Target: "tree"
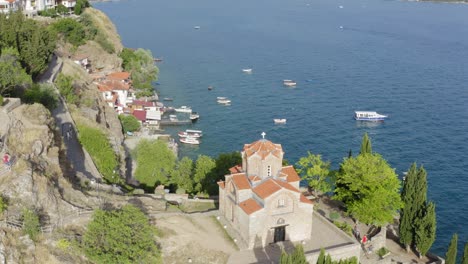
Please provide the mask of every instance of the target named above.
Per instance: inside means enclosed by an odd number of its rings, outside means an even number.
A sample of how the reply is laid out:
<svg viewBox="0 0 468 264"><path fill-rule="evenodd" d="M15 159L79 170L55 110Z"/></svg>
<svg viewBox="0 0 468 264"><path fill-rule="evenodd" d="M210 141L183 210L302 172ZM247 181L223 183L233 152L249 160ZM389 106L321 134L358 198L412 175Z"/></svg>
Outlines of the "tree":
<svg viewBox="0 0 468 264"><path fill-rule="evenodd" d="M456 264L457 250L458 235L455 233L452 237L451 241L449 245L448 251L446 252L445 261L446 264Z"/></svg>
<svg viewBox="0 0 468 264"><path fill-rule="evenodd" d="M90 260L97 263L161 263L155 241L155 230L149 223L148 219L141 210L131 205L126 205L119 209L107 211L98 209L94 212L92 220L87 226L87 230L83 238L83 246L85 253Z"/></svg>
<svg viewBox="0 0 468 264"><path fill-rule="evenodd" d="M216 176L215 181L224 180L224 176L230 173L229 169L233 167L234 166L242 164L242 159L240 153L236 151L229 153L223 153L219 154L215 161L216 162L216 166L213 172L214 172L214 176Z"/></svg>
<svg viewBox="0 0 468 264"><path fill-rule="evenodd" d="M211 157L203 155L199 155L197 159L195 167L195 171L193 179L195 184L194 188L194 192L197 193L201 193L207 190L207 185L209 185L210 184L209 179L213 178L210 175L217 164L215 162Z"/></svg>
<svg viewBox="0 0 468 264"><path fill-rule="evenodd" d="M345 205L349 214L361 222L378 226L383 226L389 222L393 221L393 217L402 206L401 198L399 194L400 186L400 182L395 172L379 154L367 154L344 159L341 165L341 172L337 175L334 199L342 201Z"/></svg>
<svg viewBox="0 0 468 264"><path fill-rule="evenodd" d="M6 199L0 195L0 217L5 210L6 210L8 205Z"/></svg>
<svg viewBox="0 0 468 264"><path fill-rule="evenodd" d="M435 240L436 236L436 220L435 207L434 203L430 202L424 210L424 213L419 217L415 219L416 223L415 234L415 246L417 250L420 254L420 258L425 255L431 247Z"/></svg>
<svg viewBox="0 0 468 264"><path fill-rule="evenodd" d="M464 249L464 250L462 258L461 264L468 264L468 241L466 244L465 242Z"/></svg>
<svg viewBox="0 0 468 264"><path fill-rule="evenodd" d="M319 154L315 155L309 152L308 151L308 156L300 158L300 159L296 164L298 172L302 180L306 180L311 188L316 191L324 193L328 192L332 190L332 184L330 175L330 161L324 162Z"/></svg>
<svg viewBox="0 0 468 264"><path fill-rule="evenodd" d="M78 97L75 92L75 90L73 84L73 78L70 76L60 73L59 73L56 80L55 79L55 83L58 88L60 93L65 99L67 103L72 104L76 104L78 101Z"/></svg>
<svg viewBox="0 0 468 264"><path fill-rule="evenodd" d="M287 253L283 249L281 254L279 263L282 264L293 264L291 260L291 256Z"/></svg>
<svg viewBox="0 0 468 264"><path fill-rule="evenodd" d="M58 98L52 86L48 84L33 84L31 88L26 89L22 98L21 98L24 103L28 104L39 103L43 105L50 110L54 109L57 106Z"/></svg>
<svg viewBox="0 0 468 264"><path fill-rule="evenodd" d="M321 247L319 256L316 263L317 264L325 264L326 257L325 252L326 251L322 248Z"/></svg>
<svg viewBox="0 0 468 264"><path fill-rule="evenodd" d="M0 94L3 95L7 94L12 91L16 88L20 86L24 86L32 84L32 80L31 78L22 67L20 62L18 59L18 52L13 48L6 48L1 51L0 62Z"/></svg>
<svg viewBox="0 0 468 264"><path fill-rule="evenodd" d="M40 232L40 223L39 218L35 211L28 209L24 208L22 213L23 227L23 232L28 235L29 235L30 239L36 242L39 236Z"/></svg>
<svg viewBox="0 0 468 264"><path fill-rule="evenodd" d="M291 260L293 264L306 264L308 263L305 255L304 252L303 246L301 244L297 244L299 245L296 245L294 250L291 255Z"/></svg>
<svg viewBox="0 0 468 264"><path fill-rule="evenodd" d="M62 15L67 14L69 11L69 9L65 6L62 4L58 4L60 5L57 5L56 9L57 13L61 14Z"/></svg>
<svg viewBox="0 0 468 264"><path fill-rule="evenodd" d="M193 185L194 185L192 177L193 171L193 162L190 158L186 157L183 157L177 164L176 169L172 170L170 182L176 185L177 186L177 190L181 189L185 190L186 193L192 193L193 191Z"/></svg>
<svg viewBox="0 0 468 264"><path fill-rule="evenodd" d="M119 115L118 117L122 125L122 129L123 129L125 133L128 132L132 132L140 130L141 124L135 116L131 115Z"/></svg>
<svg viewBox="0 0 468 264"><path fill-rule="evenodd" d="M369 138L367 133L365 133L362 140L360 154L372 154L372 147L371 142Z"/></svg>
<svg viewBox="0 0 468 264"><path fill-rule="evenodd" d="M134 86L137 90L137 96L153 95L153 91L152 82L157 80L159 69L155 65L153 56L150 50L138 49L134 51L130 49L124 49L120 55L123 60L123 66L125 70L131 72L131 78Z"/></svg>
<svg viewBox="0 0 468 264"><path fill-rule="evenodd" d="M400 212L400 220L399 227L400 241L405 247L408 252L411 244L412 244L414 236L414 229L413 225L416 214L416 210L414 207L413 202L417 192L416 188L417 174L416 167L416 163L413 163L410 168L405 178L402 193L401 195L403 204L404 204L402 209Z"/></svg>
<svg viewBox="0 0 468 264"><path fill-rule="evenodd" d="M168 182L168 178L175 166L176 162L176 158L173 152L168 148L167 143L161 140L142 140L137 146L135 153L137 163L137 167L135 171L136 179L147 188L151 189L159 184L164 184Z"/></svg>

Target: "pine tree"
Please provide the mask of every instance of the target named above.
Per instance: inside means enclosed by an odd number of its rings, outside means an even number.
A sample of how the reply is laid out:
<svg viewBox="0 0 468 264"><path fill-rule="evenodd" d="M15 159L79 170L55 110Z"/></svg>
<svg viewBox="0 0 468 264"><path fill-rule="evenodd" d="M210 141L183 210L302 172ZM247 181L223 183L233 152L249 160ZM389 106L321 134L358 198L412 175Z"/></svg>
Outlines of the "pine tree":
<svg viewBox="0 0 468 264"><path fill-rule="evenodd" d="M415 189L417 173L416 168L416 163L413 163L408 172L405 178L402 192L401 196L404 206L400 212L400 223L399 225L400 241L406 248L408 252L410 247L412 243L414 235L413 228L413 221L415 217L415 211L414 207L412 203L415 195L416 189Z"/></svg>
<svg viewBox="0 0 468 264"><path fill-rule="evenodd" d="M434 242L436 235L436 224L435 207L434 203L430 202L425 209L424 213L421 217L416 219L415 240L415 246L417 250L420 254L420 258L426 254Z"/></svg>
<svg viewBox="0 0 468 264"><path fill-rule="evenodd" d="M317 260L316 264L325 264L325 258L326 258L324 249L322 248L321 248L319 256Z"/></svg>
<svg viewBox="0 0 468 264"><path fill-rule="evenodd" d="M372 147L371 142L369 138L367 133L365 133L362 140L360 153L361 155L366 154L372 154Z"/></svg>
<svg viewBox="0 0 468 264"><path fill-rule="evenodd" d="M300 244L296 246L292 254L291 255L291 260L293 264L306 264L308 263L305 256L303 246Z"/></svg>
<svg viewBox="0 0 468 264"><path fill-rule="evenodd" d="M468 264L468 241L466 244L465 242L464 251L462 258L461 264Z"/></svg>
<svg viewBox="0 0 468 264"><path fill-rule="evenodd" d="M279 263L282 264L292 264L291 257L290 255L283 250L281 254Z"/></svg>
<svg viewBox="0 0 468 264"><path fill-rule="evenodd" d="M455 233L452 238L450 243L449 246L448 250L446 254L445 261L446 264L456 264L457 250L458 235Z"/></svg>

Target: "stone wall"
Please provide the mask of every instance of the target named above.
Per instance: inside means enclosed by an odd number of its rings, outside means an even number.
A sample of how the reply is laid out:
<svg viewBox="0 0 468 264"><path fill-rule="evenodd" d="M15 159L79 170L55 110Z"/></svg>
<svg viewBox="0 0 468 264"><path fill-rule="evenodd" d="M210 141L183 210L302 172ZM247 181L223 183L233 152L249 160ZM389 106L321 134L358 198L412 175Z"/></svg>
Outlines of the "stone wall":
<svg viewBox="0 0 468 264"><path fill-rule="evenodd" d="M359 262L360 249L360 245L356 243L350 243L346 245L331 246L333 247L324 248L326 253L326 254L330 254L333 260L348 259L346 258L357 257L358 259L358 264ZM308 262L311 263L316 263L318 258L320 254L320 250L315 250L313 251L305 252L306 257Z"/></svg>

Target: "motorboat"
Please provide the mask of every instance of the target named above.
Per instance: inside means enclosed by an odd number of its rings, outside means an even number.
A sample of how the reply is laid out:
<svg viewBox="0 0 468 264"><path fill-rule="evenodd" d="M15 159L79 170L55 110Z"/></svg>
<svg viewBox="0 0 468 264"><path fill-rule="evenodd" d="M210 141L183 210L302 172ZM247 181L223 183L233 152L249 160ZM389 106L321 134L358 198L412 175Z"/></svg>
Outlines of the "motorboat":
<svg viewBox="0 0 468 264"><path fill-rule="evenodd" d="M191 107L186 106L182 106L179 108L175 108L176 113L177 112L188 113L192 113L192 111Z"/></svg>
<svg viewBox="0 0 468 264"><path fill-rule="evenodd" d="M172 121L178 121L177 115L169 115L169 120Z"/></svg>
<svg viewBox="0 0 468 264"><path fill-rule="evenodd" d="M174 99L169 97L165 97L164 99L163 97L163 101L173 101Z"/></svg>
<svg viewBox="0 0 468 264"><path fill-rule="evenodd" d="M182 137L179 139L181 143L189 144L194 145L199 145L200 143L201 142L197 139L193 137Z"/></svg>
<svg viewBox="0 0 468 264"><path fill-rule="evenodd" d="M355 113L354 118L359 121L385 121L383 120L389 116L386 115L378 114L377 112L373 111L355 111Z"/></svg>
<svg viewBox="0 0 468 264"><path fill-rule="evenodd" d="M231 101L232 100L226 99L218 99L217 102L219 104L230 105Z"/></svg>
<svg viewBox="0 0 468 264"><path fill-rule="evenodd" d="M213 88L214 87L210 85L209 87L208 85L208 90L212 90Z"/></svg>
<svg viewBox="0 0 468 264"><path fill-rule="evenodd" d="M200 26L194 26L194 29L198 29L197 30L201 28Z"/></svg>
<svg viewBox="0 0 468 264"><path fill-rule="evenodd" d="M190 137L194 138L198 138L202 137L202 134L200 130L199 132L201 133L194 132L180 131L179 133L178 131L178 136L182 138Z"/></svg>
<svg viewBox="0 0 468 264"><path fill-rule="evenodd" d="M203 132L200 130L186 129L185 133L186 132L190 134L198 134L200 137L203 136Z"/></svg>
<svg viewBox="0 0 468 264"><path fill-rule="evenodd" d="M297 83L295 82L297 81L285 79L284 81L283 79L283 84L286 86L296 86Z"/></svg>
<svg viewBox="0 0 468 264"><path fill-rule="evenodd" d="M194 121L198 120L200 116L199 115L197 112L193 112L191 113L189 119L190 117L190 120Z"/></svg>
<svg viewBox="0 0 468 264"><path fill-rule="evenodd" d="M287 119L273 119L274 123L277 124L286 124Z"/></svg>
<svg viewBox="0 0 468 264"><path fill-rule="evenodd" d="M217 97L217 100L223 100L227 99L227 97Z"/></svg>
<svg viewBox="0 0 468 264"><path fill-rule="evenodd" d="M250 68L245 68L247 69L242 69L242 72L247 73L252 73L252 69Z"/></svg>

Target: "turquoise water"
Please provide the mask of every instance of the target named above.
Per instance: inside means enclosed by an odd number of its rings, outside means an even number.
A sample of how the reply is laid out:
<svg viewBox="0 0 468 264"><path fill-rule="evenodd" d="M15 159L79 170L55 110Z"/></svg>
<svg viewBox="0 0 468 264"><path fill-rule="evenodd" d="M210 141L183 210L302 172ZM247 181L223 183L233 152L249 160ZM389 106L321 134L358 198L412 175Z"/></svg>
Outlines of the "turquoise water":
<svg viewBox="0 0 468 264"><path fill-rule="evenodd" d="M322 154L336 168L351 148L357 154L362 136L367 131L372 139L374 151L382 154L399 173L407 170L413 161L424 165L428 172L429 189L427 194L437 205L438 228L437 239L431 251L444 255L453 232L459 233L460 251L463 243L468 240L468 214L464 207L468 205L468 112L468 5L425 3L392 1L328 0L275 0L239 1L209 0L189 1L134 0L117 2L95 3L96 7L107 13L115 23L125 46L151 49L154 55L165 59L160 65L160 84L157 88L161 97L173 97L175 106L188 105L200 113L201 119L192 127L205 131L201 146L181 146L181 154L194 157L199 154L215 155L241 149L243 145L259 139L262 131L266 132L266 138L283 145L286 159L293 163L309 151ZM374 110L390 116L384 123L365 123L353 121L354 110ZM223 107L216 103L216 96L227 96L233 101L231 106ZM299 83L295 89L282 86L282 79L294 79ZM287 118L287 125L273 125L273 118ZM253 68L253 74L241 73L243 68ZM179 128L168 128L166 132L175 133ZM207 90L208 85L215 86L211 92Z"/></svg>

